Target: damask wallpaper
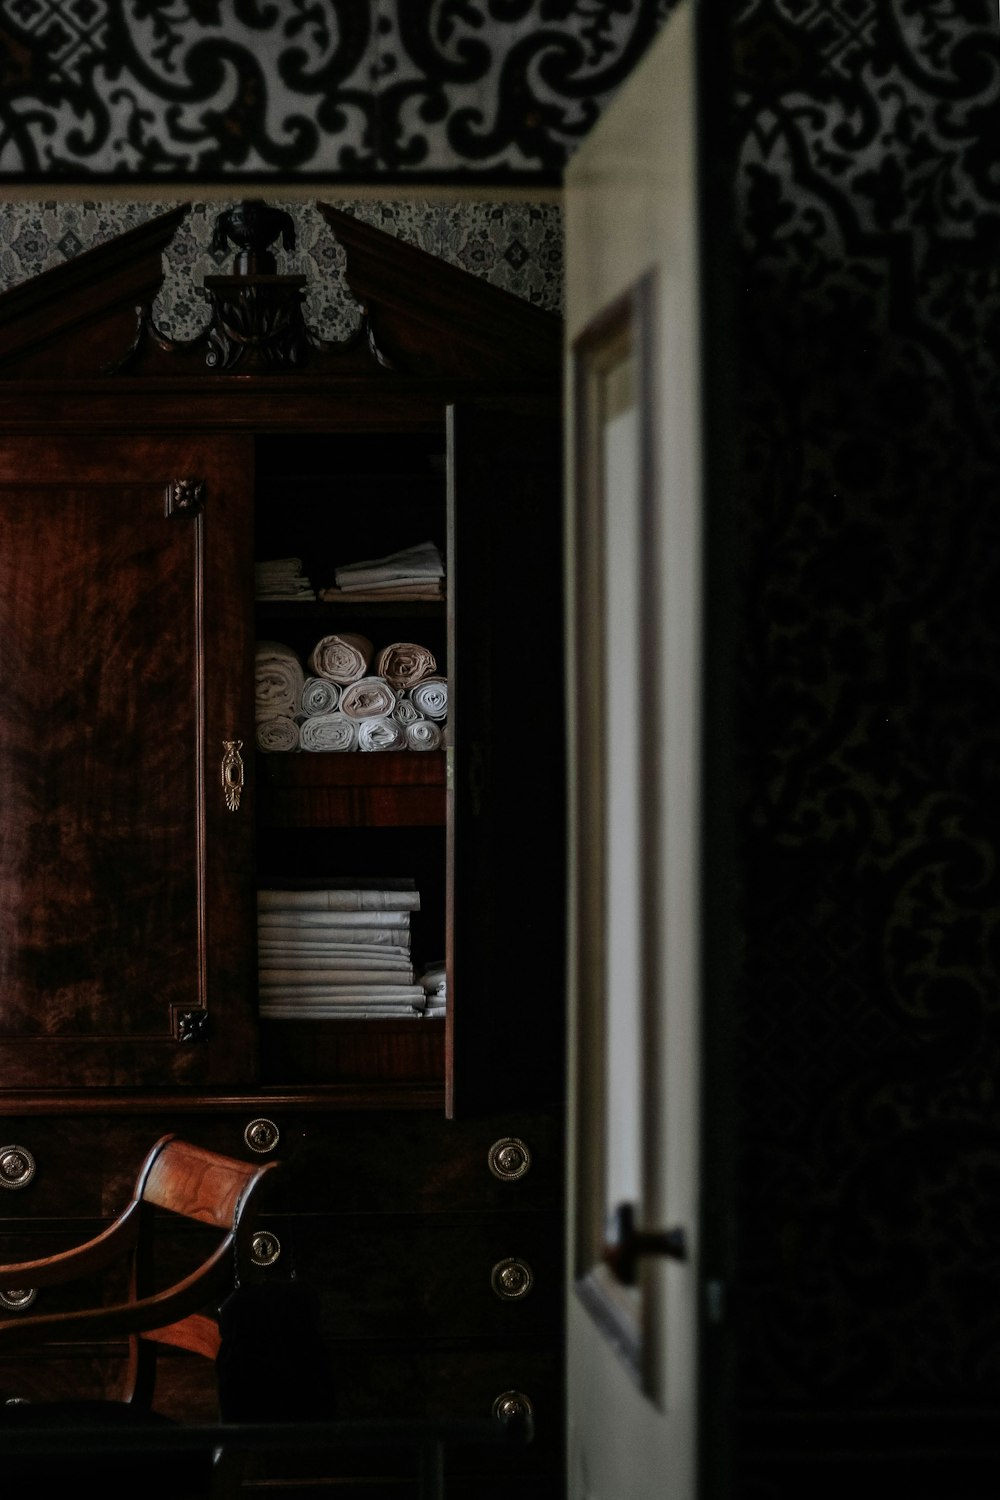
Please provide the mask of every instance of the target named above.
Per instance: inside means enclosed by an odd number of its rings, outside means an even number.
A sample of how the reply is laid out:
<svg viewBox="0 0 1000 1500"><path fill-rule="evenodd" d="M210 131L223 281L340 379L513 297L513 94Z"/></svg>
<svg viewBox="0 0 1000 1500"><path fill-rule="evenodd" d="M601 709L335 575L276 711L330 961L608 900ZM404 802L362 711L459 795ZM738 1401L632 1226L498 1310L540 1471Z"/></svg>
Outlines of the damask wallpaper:
<svg viewBox="0 0 1000 1500"><path fill-rule="evenodd" d="M556 181L568 154L652 38L671 0L407 0L233 0L174 0L162 5L139 0L0 0L0 176L29 180L116 177L155 181L298 175L359 181L389 176L449 179L469 175Z"/></svg>
<svg viewBox="0 0 1000 1500"><path fill-rule="evenodd" d="M887 1493L988 1494L913 1457L940 1448L956 1413L995 1412L1000 1395L1000 515L996 493L1000 459L1000 20L991 0L743 0L734 15L742 435L739 467L741 912L740 917L740 1392L753 1440L786 1458L757 1468L754 1497L857 1494L849 1450L894 1441L912 1457L883 1471Z"/></svg>

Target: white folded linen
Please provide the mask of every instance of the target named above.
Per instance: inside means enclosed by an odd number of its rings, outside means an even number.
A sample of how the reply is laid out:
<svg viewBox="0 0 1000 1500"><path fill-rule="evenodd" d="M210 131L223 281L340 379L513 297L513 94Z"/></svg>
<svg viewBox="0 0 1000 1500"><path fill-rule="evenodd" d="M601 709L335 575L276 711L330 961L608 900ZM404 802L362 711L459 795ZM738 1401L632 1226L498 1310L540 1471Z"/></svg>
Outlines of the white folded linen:
<svg viewBox="0 0 1000 1500"><path fill-rule="evenodd" d="M308 716L331 713L337 709L340 696L340 687L327 679L310 676L305 681L300 697L300 708L302 713Z"/></svg>
<svg viewBox="0 0 1000 1500"><path fill-rule="evenodd" d="M448 712L448 687L447 678L440 676L430 676L415 684L409 691L409 699L424 717L439 721L446 719Z"/></svg>
<svg viewBox="0 0 1000 1500"><path fill-rule="evenodd" d="M257 719L280 714L292 718L300 712L301 697L305 676L298 654L288 645L275 641L264 640L258 642L255 649L255 712Z"/></svg>
<svg viewBox="0 0 1000 1500"><path fill-rule="evenodd" d="M302 571L302 560L295 557L258 562L255 566L256 597L261 600L315 599L315 591L310 581Z"/></svg>
<svg viewBox="0 0 1000 1500"><path fill-rule="evenodd" d="M259 1014L262 1019L280 1022L289 1022L297 1020L337 1020L421 1019L420 1009L415 1005L402 1002L370 1002L340 1003L333 1005L311 1005L307 1008L277 1003L260 1004Z"/></svg>
<svg viewBox="0 0 1000 1500"><path fill-rule="evenodd" d="M368 718L383 717L391 714L397 704L397 693L382 676L370 675L346 686L341 696L340 711L353 719L359 720Z"/></svg>
<svg viewBox="0 0 1000 1500"><path fill-rule="evenodd" d="M265 920L265 913L258 916L258 943L262 952L266 944L282 945L290 944L300 951L321 954L343 946L377 949L383 948L407 950L412 937L408 928L390 928L384 929L371 927L339 928L335 931L326 931L316 928L304 930L301 925L286 925L279 921ZM266 914L270 917L280 914Z"/></svg>
<svg viewBox="0 0 1000 1500"><path fill-rule="evenodd" d="M443 743L443 735L441 726L431 719L421 718L403 727L407 748L413 752L432 751L440 749Z"/></svg>
<svg viewBox="0 0 1000 1500"><path fill-rule="evenodd" d="M362 719L358 721L358 749L362 752L398 751L407 749L406 731L389 715Z"/></svg>
<svg viewBox="0 0 1000 1500"><path fill-rule="evenodd" d="M369 929L380 930L409 930L410 917L409 910L371 910L358 912L350 911L300 909L296 910L284 909L279 911L263 910L258 912L258 927L272 927L303 928L313 932L314 936L339 934L343 930L349 931Z"/></svg>
<svg viewBox="0 0 1000 1500"><path fill-rule="evenodd" d="M300 726L301 749L308 752L350 752L358 749L358 721L337 710L332 712L307 716Z"/></svg>
<svg viewBox="0 0 1000 1500"><path fill-rule="evenodd" d="M443 578L445 571L442 557L437 545L429 541L379 558L364 560L340 566L335 569L334 576L337 585L383 583L395 581L409 581L430 578Z"/></svg>
<svg viewBox="0 0 1000 1500"><path fill-rule="evenodd" d="M300 750L300 735L299 726L295 720L285 715L273 715L256 720L255 732L257 748L263 753L294 752Z"/></svg>
<svg viewBox="0 0 1000 1500"><path fill-rule="evenodd" d="M326 945L258 942L258 960L260 966L309 968L324 966L341 969L348 967L359 968L378 968L386 966L396 969L412 969L410 949L403 947L360 944Z"/></svg>
<svg viewBox="0 0 1000 1500"><path fill-rule="evenodd" d="M318 590L318 599L327 602L349 599L353 602L383 599L411 599L430 600L443 599L445 595L444 579L427 579L415 582L391 581L387 583L346 583L342 586L328 586Z"/></svg>
<svg viewBox="0 0 1000 1500"><path fill-rule="evenodd" d="M325 984L306 986L275 986L266 993L267 1004L279 1004L285 1001L305 1007L315 1002L328 1005L336 1005L340 1003L370 1003L384 1000L424 1004L425 993L421 986L398 983L374 985L348 985L340 986Z"/></svg>
<svg viewBox="0 0 1000 1500"><path fill-rule="evenodd" d="M368 671L372 658L374 648L371 641L361 634L348 632L326 635L316 642L311 651L308 660L309 669L312 675L329 680L341 686L345 686L364 677Z"/></svg>
<svg viewBox="0 0 1000 1500"><path fill-rule="evenodd" d="M394 642L382 648L375 659L375 673L384 678L396 691L403 691L422 679L435 673L437 666L436 659L430 649L416 642Z"/></svg>
<svg viewBox="0 0 1000 1500"><path fill-rule="evenodd" d="M278 988L307 988L330 986L336 989L344 986L413 984L412 967L408 973L403 967L334 969L325 967L309 969L292 967L279 968L259 967L258 974L261 993Z"/></svg>
<svg viewBox="0 0 1000 1500"><path fill-rule="evenodd" d="M257 891L257 910L291 909L364 912L382 910L416 911L420 909L420 893L415 889L390 889L353 887L288 889L267 887Z"/></svg>

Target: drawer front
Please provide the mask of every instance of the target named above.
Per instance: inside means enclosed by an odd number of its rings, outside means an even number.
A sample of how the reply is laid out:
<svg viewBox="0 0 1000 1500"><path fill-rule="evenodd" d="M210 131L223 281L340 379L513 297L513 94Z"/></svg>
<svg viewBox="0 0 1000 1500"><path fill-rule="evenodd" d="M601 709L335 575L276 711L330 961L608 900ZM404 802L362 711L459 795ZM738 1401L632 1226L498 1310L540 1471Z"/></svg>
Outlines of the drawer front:
<svg viewBox="0 0 1000 1500"><path fill-rule="evenodd" d="M259 1107L196 1112L0 1117L0 1217L113 1217L128 1203L145 1154L161 1135L174 1132L209 1148L243 1159L280 1159L286 1163L285 1179L277 1185L273 1202L287 1212L424 1212L451 1208L473 1211L559 1211L563 1196L562 1132L559 1118L547 1115L454 1122L434 1112L291 1111L271 1108L263 1099Z"/></svg>
<svg viewBox="0 0 1000 1500"><path fill-rule="evenodd" d="M162 1135L174 1132L211 1149L245 1160L254 1156L243 1137L255 1113L247 1109L234 1114L163 1115L49 1116L7 1117L0 1119L0 1153L0 1175L5 1161L10 1170L0 1181L0 1223L11 1218L113 1218L130 1202L136 1178L148 1151ZM30 1174L14 1173L21 1161L30 1158Z"/></svg>
<svg viewBox="0 0 1000 1500"><path fill-rule="evenodd" d="M436 1214L423 1216L357 1215L273 1220L296 1276L320 1297L325 1335L331 1343L347 1338L430 1340L462 1337L506 1341L529 1339L557 1340L562 1326L563 1292L561 1224L558 1216L528 1215L517 1216Z"/></svg>
<svg viewBox="0 0 1000 1500"><path fill-rule="evenodd" d="M452 1209L488 1212L519 1211L559 1211L563 1198L563 1157L561 1120L553 1116L490 1117L472 1121L450 1121L435 1112L331 1112L278 1119L289 1154L289 1172L279 1200L309 1212L429 1212Z"/></svg>

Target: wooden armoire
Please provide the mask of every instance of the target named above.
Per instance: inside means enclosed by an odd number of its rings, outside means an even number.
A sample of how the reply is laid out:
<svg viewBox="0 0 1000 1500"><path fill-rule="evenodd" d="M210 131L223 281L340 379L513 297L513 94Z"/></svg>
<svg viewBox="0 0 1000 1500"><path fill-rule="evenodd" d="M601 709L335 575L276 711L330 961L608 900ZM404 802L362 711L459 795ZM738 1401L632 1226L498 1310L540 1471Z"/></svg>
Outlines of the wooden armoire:
<svg viewBox="0 0 1000 1500"><path fill-rule="evenodd" d="M94 1232L123 1206L144 1151L167 1129L235 1156L275 1155L285 1166L246 1277L298 1281L317 1291L340 1417L487 1417L515 1402L532 1407L536 1439L525 1449L455 1457L449 1495L558 1497L562 1456L563 733L559 396L561 320L325 204L319 211L346 256L345 279L361 310L357 334L341 344L318 339L305 321L303 280L278 274L270 257L277 219L251 201L223 227L233 271L205 280L211 322L192 340L166 338L151 316L166 247L188 210L170 212L0 296L0 1261L48 1253ZM415 961L447 960L447 1016L261 1019L258 1005L257 888L329 878L412 881L421 899L411 925ZM334 632L426 646L448 686L444 747L431 751L261 753L255 743L255 642L280 641L301 655ZM295 556L320 587L351 561L380 558L432 539L446 559L446 597L257 601L254 562ZM95 1348L40 1362L25 1355L0 1367L0 1399L114 1392L122 1350ZM179 1418L210 1416L212 1396L176 1357L157 1403ZM285 1457L265 1477L305 1493L324 1476L315 1456Z"/></svg>

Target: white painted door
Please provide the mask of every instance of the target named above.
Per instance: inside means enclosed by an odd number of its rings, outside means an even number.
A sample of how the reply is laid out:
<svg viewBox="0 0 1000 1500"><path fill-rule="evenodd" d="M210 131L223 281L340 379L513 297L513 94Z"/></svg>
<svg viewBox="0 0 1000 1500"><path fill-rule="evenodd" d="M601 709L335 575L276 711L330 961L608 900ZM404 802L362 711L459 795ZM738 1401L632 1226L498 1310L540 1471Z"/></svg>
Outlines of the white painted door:
<svg viewBox="0 0 1000 1500"><path fill-rule="evenodd" d="M725 630L716 628L713 611L725 607L725 523L717 504L724 474L724 423L715 371L725 365L725 326L706 339L705 293L722 280L707 244L705 49L696 5L682 0L648 53L574 156L566 173L568 513L567 546L570 740L570 1202L568 1258L568 1467L570 1500L719 1500L727 1494L726 1423L728 1336L725 1299L731 1257L724 1056L729 855L719 735L724 734Z"/></svg>

